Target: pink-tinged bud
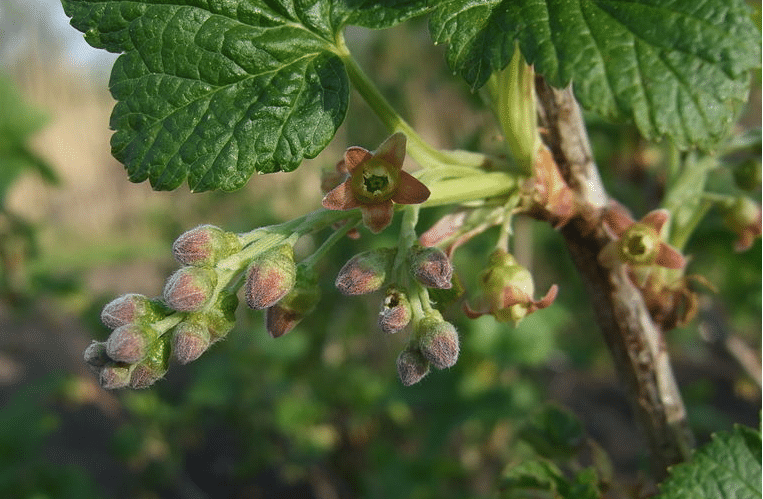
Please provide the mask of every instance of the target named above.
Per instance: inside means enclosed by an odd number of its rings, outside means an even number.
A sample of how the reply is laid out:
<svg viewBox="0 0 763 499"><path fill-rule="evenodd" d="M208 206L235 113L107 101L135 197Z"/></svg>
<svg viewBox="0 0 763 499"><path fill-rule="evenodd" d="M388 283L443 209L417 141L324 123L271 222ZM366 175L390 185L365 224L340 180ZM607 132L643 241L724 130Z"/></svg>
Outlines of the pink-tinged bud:
<svg viewBox="0 0 763 499"><path fill-rule="evenodd" d="M411 272L417 280L429 288L444 289L448 289L452 287L451 281L453 273L453 268L449 258L442 250L434 247L419 247L411 250Z"/></svg>
<svg viewBox="0 0 763 499"><path fill-rule="evenodd" d="M460 352L459 338L455 328L451 323L444 321L437 312L420 320L416 327L416 335L418 339L419 348L423 356L437 369L443 369L451 367L456 363Z"/></svg>
<svg viewBox="0 0 763 499"><path fill-rule="evenodd" d="M143 359L146 355L148 345L153 336L148 328L135 324L127 324L114 330L106 341L106 352L109 358L115 361L130 364L136 363Z"/></svg>
<svg viewBox="0 0 763 499"><path fill-rule="evenodd" d="M173 334L173 351L176 359L182 364L186 364L197 359L203 353L207 350L211 343L211 336L209 330L202 325L188 322L182 322L175 327Z"/></svg>
<svg viewBox="0 0 763 499"><path fill-rule="evenodd" d="M111 364L101 368L99 376L99 383L102 388L109 390L123 388L129 385L130 377L130 366Z"/></svg>
<svg viewBox="0 0 763 499"><path fill-rule="evenodd" d="M378 321L380 327L383 332L389 334L393 334L405 328L412 318L412 309L406 294L402 291L393 287L388 290L382 303Z"/></svg>
<svg viewBox="0 0 763 499"><path fill-rule="evenodd" d="M217 275L213 270L199 267L182 267L167 280L163 293L164 299L168 306L174 310L184 312L191 312L196 311L204 307L212 297L217 281Z"/></svg>
<svg viewBox="0 0 763 499"><path fill-rule="evenodd" d="M320 299L320 290L316 273L310 268L300 264L297 268L297 276L294 288L277 303L267 309L265 319L266 329L273 339L279 337L291 331L306 315L312 312Z"/></svg>
<svg viewBox="0 0 763 499"><path fill-rule="evenodd" d="M377 290L383 285L397 250L390 248L381 248L372 250L356 255L343 266L336 279L335 284L339 291L346 295L352 296L370 293Z"/></svg>
<svg viewBox="0 0 763 499"><path fill-rule="evenodd" d="M150 309L150 300L142 294L127 294L115 299L103 307L101 314L101 322L112 330L124 325L135 322L140 319L148 313Z"/></svg>
<svg viewBox="0 0 763 499"><path fill-rule="evenodd" d="M129 386L134 389L140 389L148 387L164 376L168 369L171 346L170 348L171 335L165 334L154 341L150 345L145 359L133 367L130 376Z"/></svg>
<svg viewBox="0 0 763 499"><path fill-rule="evenodd" d="M398 357L396 362L399 378L404 386L410 386L419 382L422 378L428 374L429 370L429 362L415 346L409 345L406 349L401 352Z"/></svg>
<svg viewBox="0 0 763 499"><path fill-rule="evenodd" d="M225 231L213 225L201 225L184 233L173 243L172 250L175 259L183 265L202 266L213 266L219 261L233 254L241 249L241 245L236 235Z"/></svg>
<svg viewBox="0 0 763 499"><path fill-rule="evenodd" d="M245 285L245 296L248 307L256 310L265 309L273 305L283 298L294 286L296 278L296 265L294 261L293 248L289 245L282 245L266 252L256 258L249 268Z"/></svg>
<svg viewBox="0 0 763 499"><path fill-rule="evenodd" d="M104 366L111 361L106 352L106 342L101 342L93 341L85 350L83 354L84 360L90 369L97 372Z"/></svg>

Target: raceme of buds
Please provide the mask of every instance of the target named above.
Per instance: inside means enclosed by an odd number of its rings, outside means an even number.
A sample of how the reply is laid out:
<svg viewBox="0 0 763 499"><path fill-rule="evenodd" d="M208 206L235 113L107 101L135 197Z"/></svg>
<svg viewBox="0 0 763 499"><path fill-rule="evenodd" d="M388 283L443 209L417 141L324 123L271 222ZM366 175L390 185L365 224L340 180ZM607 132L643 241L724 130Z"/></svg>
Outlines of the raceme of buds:
<svg viewBox="0 0 763 499"><path fill-rule="evenodd" d="M290 331L308 314L314 309L320 299L320 290L316 273L312 269L300 264L297 268L297 275L295 284L292 290L277 303L267 309L265 319L266 330L274 338L280 337Z"/></svg>
<svg viewBox="0 0 763 499"><path fill-rule="evenodd" d="M190 322L182 322L174 328L172 350L176 359L182 364L186 364L198 358L211 345L211 336L209 330L202 325Z"/></svg>
<svg viewBox="0 0 763 499"><path fill-rule="evenodd" d="M253 261L248 270L245 286L245 296L247 304L250 308L257 310L269 308L279 301L293 288L296 278L296 265L294 261L293 249L289 244L285 244L267 251L260 255Z"/></svg>
<svg viewBox="0 0 763 499"><path fill-rule="evenodd" d="M410 386L420 381L423 377L427 375L430 369L430 364L416 345L409 344L399 355L396 361L397 369L399 378L404 386Z"/></svg>
<svg viewBox="0 0 763 499"><path fill-rule="evenodd" d="M164 300L168 306L174 310L184 312L192 312L201 309L208 303L212 296L217 282L217 274L211 269L199 267L182 267L167 280L163 293Z"/></svg>
<svg viewBox="0 0 763 499"><path fill-rule="evenodd" d="M676 249L664 242L660 233L670 216L669 212L664 209L654 210L650 212L637 222L632 219L624 207L611 200L609 207L603 211L603 219L605 226L615 239L603 249L599 257L600 261L606 263L613 259L622 263L638 266L649 265L656 265L672 269L680 269L686 265L686 260Z"/></svg>
<svg viewBox="0 0 763 499"><path fill-rule="evenodd" d="M165 315L166 309L161 303L156 300L152 300L140 294L126 294L109 302L102 310L101 315L101 322L112 330L124 325L139 321L148 323L159 319Z"/></svg>
<svg viewBox="0 0 763 499"><path fill-rule="evenodd" d="M417 204L426 201L430 195L430 191L425 185L402 169L406 146L406 136L401 133L395 133L383 142L374 153L360 147L352 147L346 150L343 161L337 165L339 172L342 167L349 174L348 178L325 195L322 202L323 207L332 210L347 210L360 207L364 225L375 233L379 233L390 224L393 213L393 203L406 204Z"/></svg>
<svg viewBox="0 0 763 499"><path fill-rule="evenodd" d="M440 249L433 247L417 247L411 249L410 255L411 263L411 271L415 278L427 287L441 289L448 289L452 287L451 281L453 273L453 268L450 260L446 254Z"/></svg>
<svg viewBox="0 0 763 499"><path fill-rule="evenodd" d="M745 196L738 196L724 210L724 221L728 227L739 236L734 247L737 252L745 251L750 248L756 238L761 236L761 208L756 202Z"/></svg>
<svg viewBox="0 0 763 499"><path fill-rule="evenodd" d="M418 340L418 346L423 356L437 369L443 369L451 367L455 364L458 358L460 350L458 333L452 324L443 320L439 313L435 313L422 318L416 325L416 336Z"/></svg>
<svg viewBox="0 0 763 499"><path fill-rule="evenodd" d="M355 256L344 265L336 278L335 285L343 294L351 296L370 293L379 289L384 283L391 266L397 250L392 248L381 248L364 252Z"/></svg>
<svg viewBox="0 0 763 499"><path fill-rule="evenodd" d="M127 324L116 329L111 333L106 342L106 353L111 360L124 363L131 364L138 362L144 358L147 354L147 349L151 341L155 339L156 335L148 326L144 326L137 324Z"/></svg>
<svg viewBox="0 0 763 499"><path fill-rule="evenodd" d="M490 265L480 274L480 282L483 294L476 308L466 305L465 312L470 318L475 318L485 314L491 314L500 322L512 321L516 324L527 315L539 309L548 307L555 299L558 289L556 285L552 286L544 297L538 301L533 300L534 290L534 281L528 269L518 264L512 255L500 249L493 252L490 258Z"/></svg>
<svg viewBox="0 0 763 499"><path fill-rule="evenodd" d="M397 288L393 287L388 289L382 304L379 314L378 322L381 329L384 333L391 334L395 333L406 327L411 320L412 316L412 311L410 303L405 293Z"/></svg>
<svg viewBox="0 0 763 499"><path fill-rule="evenodd" d="M233 254L241 249L241 245L236 235L225 231L213 225L201 225L184 233L175 240L172 247L172 252L176 260L183 265L202 266L212 266L224 258Z"/></svg>

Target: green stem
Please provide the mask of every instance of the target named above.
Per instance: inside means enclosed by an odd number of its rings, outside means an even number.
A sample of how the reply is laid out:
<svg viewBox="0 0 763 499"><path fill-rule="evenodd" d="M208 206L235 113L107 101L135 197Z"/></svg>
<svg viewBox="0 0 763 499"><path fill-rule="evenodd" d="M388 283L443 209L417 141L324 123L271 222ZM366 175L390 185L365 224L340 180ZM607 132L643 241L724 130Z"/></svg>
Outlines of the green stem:
<svg viewBox="0 0 763 499"><path fill-rule="evenodd" d="M498 172L480 173L474 175L432 182L428 184L431 194L423 206L428 207L465 202L507 195L517 191L519 184L519 178L513 174Z"/></svg>
<svg viewBox="0 0 763 499"><path fill-rule="evenodd" d="M332 234L310 255L304 259L301 263L310 268L323 258L330 249L352 229L357 226L357 222L353 223L349 221L343 225L343 226L332 232Z"/></svg>

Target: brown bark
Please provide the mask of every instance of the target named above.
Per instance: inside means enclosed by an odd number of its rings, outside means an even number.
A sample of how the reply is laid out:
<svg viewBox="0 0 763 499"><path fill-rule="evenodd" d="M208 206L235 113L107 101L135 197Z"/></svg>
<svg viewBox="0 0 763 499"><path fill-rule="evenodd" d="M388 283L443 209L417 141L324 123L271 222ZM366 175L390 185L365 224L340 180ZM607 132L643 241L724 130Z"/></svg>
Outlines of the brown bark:
<svg viewBox="0 0 763 499"><path fill-rule="evenodd" d="M539 104L540 124L544 131L544 140L568 185L576 194L583 209L560 230L573 260L582 277L592 302L599 327L612 354L615 366L626 388L634 414L645 434L650 448L655 476L658 480L665 478L668 466L687 460L693 446L693 437L688 425L682 399L675 380L663 339L663 332L652 320L639 290L633 285L622 266L611 267L602 265L598 259L599 252L611 239L603 227L599 215L608 198L593 160L585 127L577 104L570 89L562 90L551 89L538 77L536 88Z"/></svg>

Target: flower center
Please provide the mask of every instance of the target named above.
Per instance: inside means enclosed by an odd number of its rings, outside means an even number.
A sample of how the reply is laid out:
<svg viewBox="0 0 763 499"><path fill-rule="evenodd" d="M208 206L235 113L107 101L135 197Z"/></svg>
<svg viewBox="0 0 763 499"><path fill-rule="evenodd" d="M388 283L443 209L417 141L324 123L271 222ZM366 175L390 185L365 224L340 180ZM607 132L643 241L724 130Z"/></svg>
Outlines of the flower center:
<svg viewBox="0 0 763 499"><path fill-rule="evenodd" d="M652 264L657 256L661 242L659 235L653 228L643 224L635 223L628 228L622 236L619 243L619 250L621 258L627 263L636 264Z"/></svg>
<svg viewBox="0 0 763 499"><path fill-rule="evenodd" d="M351 184L353 192L358 200L364 203L376 203L388 200L394 195L398 187L399 181L399 173L391 164L381 159L373 158L360 165L353 171Z"/></svg>

